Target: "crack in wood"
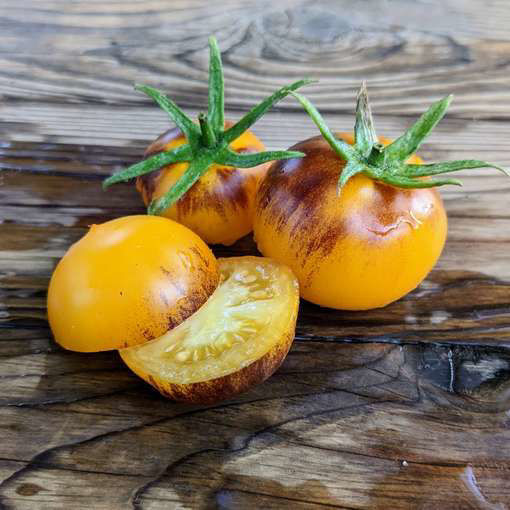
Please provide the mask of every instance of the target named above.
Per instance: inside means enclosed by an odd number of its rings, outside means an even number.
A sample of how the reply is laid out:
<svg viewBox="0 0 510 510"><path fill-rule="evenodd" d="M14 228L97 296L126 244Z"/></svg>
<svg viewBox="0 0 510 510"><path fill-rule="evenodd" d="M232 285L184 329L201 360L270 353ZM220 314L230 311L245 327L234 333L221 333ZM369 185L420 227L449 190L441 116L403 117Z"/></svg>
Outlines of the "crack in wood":
<svg viewBox="0 0 510 510"><path fill-rule="evenodd" d="M56 452L95 442L121 434L154 426L160 425L166 422L188 416L192 416L207 410L213 410L231 407L246 405L261 401L280 400L286 397L276 397L274 398L262 398L241 402L234 402L215 405L203 408L194 409L171 416L160 417L143 423L116 430L105 432L89 438L60 445L47 449L39 453L29 460L26 465L22 467L0 482L0 505L2 502L2 497L1 493L6 486L22 476L23 474L34 466L43 466L45 458ZM323 392L317 392L313 393L307 393L303 396L311 396L325 393Z"/></svg>
<svg viewBox="0 0 510 510"><path fill-rule="evenodd" d="M248 448L253 441L263 434L266 434L278 428L291 423L329 414L340 411L347 411L359 409L368 405L381 405L393 401L389 400L374 400L359 404L331 409L307 413L299 417L287 419L275 424L270 425L250 434L243 440L243 444L236 448L205 448L186 455L176 461L171 462L152 480L141 486L134 494L131 502L133 510L143 510L140 501L144 493L161 480L165 476L177 467L191 459L206 453L215 452L222 452L230 454L236 453L240 453Z"/></svg>
<svg viewBox="0 0 510 510"><path fill-rule="evenodd" d="M306 503L315 505L320 507L329 508L334 508L342 510L359 510L359 508L352 507L341 505L320 502L308 500L273 494L267 494L260 492L249 491L245 489L233 489L235 490L226 489L226 491L231 492L238 492L257 496L261 495L269 498L276 499L284 501L289 501L295 503ZM224 490L222 487L217 492Z"/></svg>

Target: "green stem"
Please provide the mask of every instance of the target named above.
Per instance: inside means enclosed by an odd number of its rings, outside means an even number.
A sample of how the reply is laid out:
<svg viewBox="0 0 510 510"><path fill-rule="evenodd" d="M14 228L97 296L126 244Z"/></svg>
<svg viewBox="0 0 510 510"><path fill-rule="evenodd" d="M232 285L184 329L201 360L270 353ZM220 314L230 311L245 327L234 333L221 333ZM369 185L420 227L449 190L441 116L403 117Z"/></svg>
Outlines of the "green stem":
<svg viewBox="0 0 510 510"><path fill-rule="evenodd" d="M205 114L201 113L198 118L200 125L202 136L202 143L208 148L212 148L216 145L217 139L210 122Z"/></svg>
<svg viewBox="0 0 510 510"><path fill-rule="evenodd" d="M356 150L350 145L344 141L336 138L329 128L320 114L313 104L305 97L298 93L291 91L290 94L298 100L318 128L324 138L339 156L347 161L355 158L358 154Z"/></svg>
<svg viewBox="0 0 510 510"><path fill-rule="evenodd" d="M300 103L319 129L324 138L341 159L347 162L344 168L339 167L340 173L338 184L339 193L351 177L361 172L373 179L401 188L427 188L446 185L461 185L460 181L453 179L422 179L420 178L467 169L489 167L495 168L510 176L510 171L497 165L478 160L464 160L424 165L406 164L407 161L445 114L453 96L448 96L430 106L428 110L401 136L388 146L384 146L377 141L371 114L365 85L363 84L358 95L355 130L355 145L351 146L335 137L316 108L303 96L295 92L290 92Z"/></svg>
<svg viewBox="0 0 510 510"><path fill-rule="evenodd" d="M188 169L186 171L166 194L150 203L148 209L148 214L153 215L160 215L164 213L164 211L178 201L180 197L186 193L193 185L208 169L213 162L211 159L206 156L202 156L190 162Z"/></svg>
<svg viewBox="0 0 510 510"><path fill-rule="evenodd" d="M362 82L362 85L358 94L356 112L356 119L354 132L355 136L355 146L363 155L368 156L373 145L378 141L374 126L371 112L368 100L368 96L365 82Z"/></svg>
<svg viewBox="0 0 510 510"><path fill-rule="evenodd" d="M224 80L221 57L220 51L215 37L211 36L209 40L210 55L209 70L208 110L208 119L216 133L223 133L224 125Z"/></svg>
<svg viewBox="0 0 510 510"><path fill-rule="evenodd" d="M384 151L384 147L382 144L378 143L374 143L369 154L368 159L369 164L375 166L380 165L384 163L384 158L385 154Z"/></svg>
<svg viewBox="0 0 510 510"><path fill-rule="evenodd" d="M273 160L303 157L305 154L295 151L273 151L248 154L238 154L229 149L229 144L240 136L272 106L293 91L311 82L311 80L301 80L282 88L253 108L234 125L225 132L224 125L224 79L220 52L215 37L210 37L209 42L210 55L209 66L209 82L208 113L198 115L199 125L188 116L169 98L162 92L149 86L137 85L136 89L148 95L166 112L185 136L187 144L163 152L147 159L117 173L105 180L103 185L105 188L114 183L128 180L177 162L189 162L188 168L167 193L151 203L148 209L148 214L163 214L165 210L179 200L213 164L227 164L241 168L249 168Z"/></svg>
<svg viewBox="0 0 510 510"><path fill-rule="evenodd" d="M297 151L275 151L259 152L248 154L239 154L229 149L226 149L224 158L220 161L224 164L240 168L249 168L271 161L295 158L301 158L305 156L304 153Z"/></svg>
<svg viewBox="0 0 510 510"><path fill-rule="evenodd" d="M179 162L188 161L192 158L192 153L188 144L177 148L172 151L166 151L156 154L121 171L104 180L103 183L103 189L107 188L113 184L126 181L148 173L159 169L167 165Z"/></svg>

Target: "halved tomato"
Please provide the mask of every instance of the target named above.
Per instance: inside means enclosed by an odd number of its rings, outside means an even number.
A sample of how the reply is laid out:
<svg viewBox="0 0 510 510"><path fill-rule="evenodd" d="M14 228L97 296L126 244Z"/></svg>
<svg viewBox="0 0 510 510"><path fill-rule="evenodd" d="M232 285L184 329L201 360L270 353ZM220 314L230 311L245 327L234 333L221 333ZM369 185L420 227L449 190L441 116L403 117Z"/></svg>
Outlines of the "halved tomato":
<svg viewBox="0 0 510 510"><path fill-rule="evenodd" d="M279 367L287 354L293 340L299 302L299 292L297 280L289 268L270 259L259 257L235 257L219 260L220 284L208 300L200 309L174 329L153 341L119 351L125 363L137 374L152 385L164 395L176 400L205 403L221 400L241 392L266 379Z"/></svg>

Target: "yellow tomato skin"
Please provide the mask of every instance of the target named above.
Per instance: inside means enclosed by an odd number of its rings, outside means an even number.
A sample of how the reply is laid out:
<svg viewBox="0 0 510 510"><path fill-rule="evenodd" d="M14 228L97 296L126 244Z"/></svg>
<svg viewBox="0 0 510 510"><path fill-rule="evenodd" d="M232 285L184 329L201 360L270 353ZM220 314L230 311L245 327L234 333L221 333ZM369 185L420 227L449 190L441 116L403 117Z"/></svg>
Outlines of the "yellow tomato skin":
<svg viewBox="0 0 510 510"><path fill-rule="evenodd" d="M184 226L165 218L150 216L128 216L92 226L86 235L70 247L55 269L49 285L47 306L50 325L56 341L64 348L82 352L92 352L122 348L139 344L160 336L194 313L210 296L219 282L219 273L215 257L205 243L195 234Z"/></svg>
<svg viewBox="0 0 510 510"><path fill-rule="evenodd" d="M447 236L447 217L437 189L401 189L386 185L359 174L350 179L339 197L337 193L337 181L345 162L339 158L322 137L315 137L297 144L291 149L305 152L305 158L277 162L273 164L260 186L256 201L254 233L258 248L265 255L288 265L299 279L301 297L318 305L337 309L360 310L382 307L400 298L415 288L428 274L441 254ZM338 133L337 136L352 144L352 135ZM420 163L420 159L415 157L409 162ZM390 141L381 139L384 144Z"/></svg>
<svg viewBox="0 0 510 510"><path fill-rule="evenodd" d="M162 215L185 225L196 233L209 244L219 244L230 245L252 231L254 200L259 183L270 165L266 163L252 168L240 169L228 166L214 165L172 206L165 211ZM137 179L137 188L141 193L146 205L165 194L176 182L188 168L188 162L169 165ZM149 156L165 150L175 148L186 143L186 138L179 129L175 128L164 133L147 148L145 156ZM252 133L247 131L229 145L235 152L257 152L265 150L264 144ZM231 126L232 122L226 122L225 129Z"/></svg>

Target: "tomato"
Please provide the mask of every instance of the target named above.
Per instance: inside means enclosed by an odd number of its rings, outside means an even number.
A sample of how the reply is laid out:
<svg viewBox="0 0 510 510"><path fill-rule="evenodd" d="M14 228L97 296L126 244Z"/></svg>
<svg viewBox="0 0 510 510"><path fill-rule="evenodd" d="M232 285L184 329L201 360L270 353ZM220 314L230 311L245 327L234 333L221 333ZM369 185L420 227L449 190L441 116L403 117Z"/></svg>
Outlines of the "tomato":
<svg viewBox="0 0 510 510"><path fill-rule="evenodd" d="M288 265L298 277L302 297L319 305L338 309L361 310L384 306L398 299L416 287L433 267L442 251L447 233L447 218L440 195L434 188L418 189L405 189L394 187L370 178L360 173L351 178L338 197L337 182L345 163L322 137L318 136L299 143L291 149L305 152L305 158L277 162L272 165L259 189L256 201L254 232L257 245L262 254ZM352 136L338 133L336 136L352 144ZM414 158L409 163L418 163L420 159Z"/></svg>
<svg viewBox="0 0 510 510"><path fill-rule="evenodd" d="M162 215L183 224L195 232L208 243L229 245L252 231L254 199L259 182L265 174L269 165L265 163L254 167L241 169L215 164L173 205L165 210ZM188 168L189 163L184 162L166 166L159 170L137 178L137 188L141 193L146 205L167 193ZM164 133L149 146L145 154L146 158L164 150L173 149L186 143L186 138L177 127ZM246 131L230 145L231 149L239 153L259 152L265 150L261 141L250 131ZM225 128L231 127L232 123L225 122Z"/></svg>
<svg viewBox="0 0 510 510"><path fill-rule="evenodd" d="M56 341L65 348L85 352L108 350L139 344L160 336L180 323L199 309L213 292L219 281L219 274L215 257L205 243L189 229L171 220L152 216L128 216L92 226L86 235L70 247L55 269L48 290L48 313L50 325Z"/></svg>
<svg viewBox="0 0 510 510"><path fill-rule="evenodd" d="M243 391L269 377L283 361L293 341L299 301L298 282L288 267L271 260L259 257L238 257L219 260L221 283L206 303L192 316L175 328L159 338L145 344L121 350L122 359L136 373L164 395L177 400L207 403L224 399Z"/></svg>

